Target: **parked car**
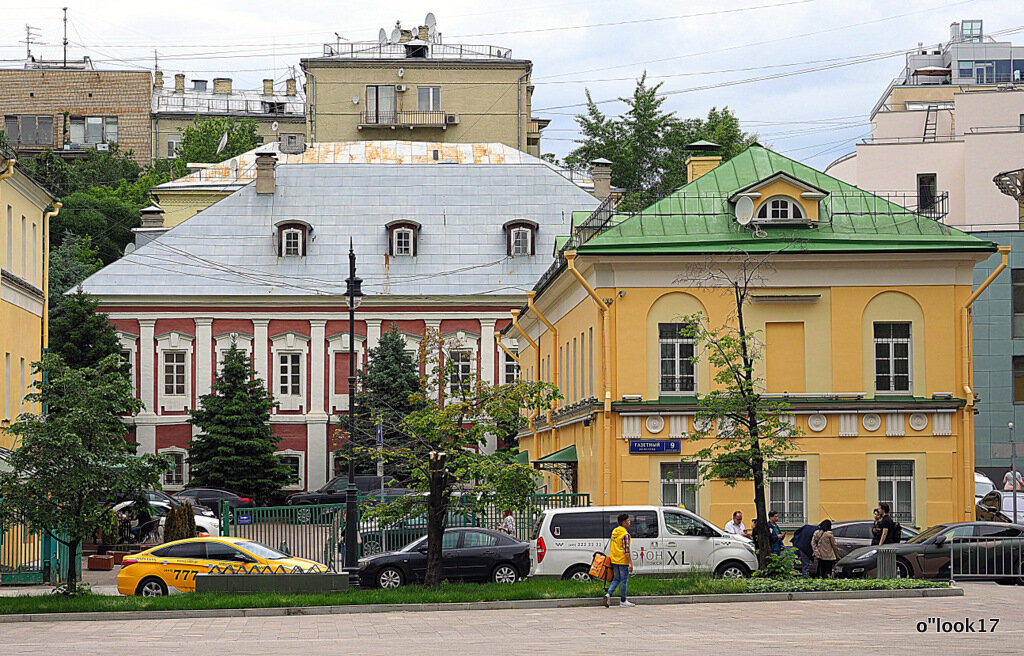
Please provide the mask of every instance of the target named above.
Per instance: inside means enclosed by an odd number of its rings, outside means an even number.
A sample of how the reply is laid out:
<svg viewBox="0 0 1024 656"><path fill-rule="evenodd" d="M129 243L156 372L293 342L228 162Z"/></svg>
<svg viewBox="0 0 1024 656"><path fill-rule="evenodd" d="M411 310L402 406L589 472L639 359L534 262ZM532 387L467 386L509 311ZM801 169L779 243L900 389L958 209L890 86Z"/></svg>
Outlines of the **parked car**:
<svg viewBox="0 0 1024 656"><path fill-rule="evenodd" d="M397 550L427 534L427 519L425 515L404 518L392 524L381 527L377 521L365 521L361 523L360 534L362 542L361 554L365 556ZM481 517L473 513L449 513L446 525L453 528L462 527L482 527L483 523Z"/></svg>
<svg viewBox="0 0 1024 656"><path fill-rule="evenodd" d="M500 583L514 583L526 575L530 567L530 543L517 541L507 535L483 528L452 528L445 531L442 544L443 577L448 580L471 581L490 581ZM406 584L421 582L425 576L427 564L427 537L425 536L399 550L366 557L359 560L360 586L370 587L393 588Z"/></svg>
<svg viewBox="0 0 1024 656"><path fill-rule="evenodd" d="M965 562L984 564L993 562L998 538L1013 538L1024 537L1024 526L993 522L965 522L935 525L902 543L887 545L896 551L896 572L898 577L906 577L932 579L948 579L950 575L951 542L953 538L984 537L994 538L990 543L982 541L962 543L956 548L970 551L963 556ZM877 546L857 548L841 559L834 568L834 575L838 578L875 577L877 568ZM1024 540L1009 546L1015 553L1014 562L1019 563L1024 551ZM984 570L993 572L992 580L1006 578L997 566Z"/></svg>
<svg viewBox="0 0 1024 656"><path fill-rule="evenodd" d="M632 520L629 530L634 558L634 575L675 575L697 570L706 570L719 577L748 577L758 567L753 544L747 539L725 533L694 513L675 507L641 506L618 506L551 509L543 511L537 522L531 545L531 575L586 581L594 552L606 549L609 538L620 513L628 513Z"/></svg>
<svg viewBox="0 0 1024 656"><path fill-rule="evenodd" d="M858 548L871 545L873 520L854 520L833 523L832 528L839 550L841 557ZM914 529L902 525L901 542L906 541L919 533Z"/></svg>
<svg viewBox="0 0 1024 656"><path fill-rule="evenodd" d="M220 536L219 522L216 517L201 514L197 506L193 506L197 530L204 532L212 536ZM150 512L153 517L159 517L159 524L161 531L165 525L166 517L172 506L170 504L160 501L149 501ZM131 501L125 501L113 506L115 512L130 511L135 502Z"/></svg>
<svg viewBox="0 0 1024 656"><path fill-rule="evenodd" d="M220 506L221 501L227 502L231 509L253 507L255 504L251 498L243 497L230 491L214 488L197 487L184 489L174 495L177 499L197 505L208 507L216 513Z"/></svg>
<svg viewBox="0 0 1024 656"><path fill-rule="evenodd" d="M975 494L976 502L980 500L990 492L996 489L996 487L992 480L982 473L976 471L974 475L975 483Z"/></svg>
<svg viewBox="0 0 1024 656"><path fill-rule="evenodd" d="M157 502L162 502L175 507L184 503L188 503L193 506L196 515L212 517L217 516L210 508L193 502L175 498L162 491L150 489L151 490L144 490L142 494L150 503Z"/></svg>
<svg viewBox="0 0 1024 656"><path fill-rule="evenodd" d="M164 596L173 588L182 592L195 591L195 577L218 566L242 567L246 569L257 566L270 566L274 572L279 565L282 572L289 571L296 567L319 572L328 571L325 566L314 561L291 557L260 543L240 538L224 537L209 537L180 540L146 550L138 554L125 557L117 577L118 592L123 595L148 596Z"/></svg>
<svg viewBox="0 0 1024 656"><path fill-rule="evenodd" d="M336 476L319 489L309 492L301 492L290 495L286 501L287 505L309 505L342 503L346 501L348 482L347 476ZM379 494L381 486L381 477L370 475L356 475L355 480L356 486L360 496ZM384 487L386 496L393 496L397 490L402 489L393 486L395 479L391 476L384 476Z"/></svg>

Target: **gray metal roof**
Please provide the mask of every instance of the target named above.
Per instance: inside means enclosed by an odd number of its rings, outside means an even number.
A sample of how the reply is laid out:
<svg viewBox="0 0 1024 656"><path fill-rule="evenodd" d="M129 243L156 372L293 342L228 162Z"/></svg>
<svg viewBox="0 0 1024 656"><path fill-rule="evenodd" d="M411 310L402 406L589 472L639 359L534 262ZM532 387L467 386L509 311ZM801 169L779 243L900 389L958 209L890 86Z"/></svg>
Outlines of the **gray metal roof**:
<svg viewBox="0 0 1024 656"><path fill-rule="evenodd" d="M190 296L291 297L344 293L349 239L353 238L365 294L401 296L519 295L531 288L550 263L556 236L570 230L572 210L594 210L598 200L541 162L525 164L285 164L276 166L276 193L258 196L251 183L85 280L85 291L100 296ZM305 258L277 258L274 224L287 219L303 220L314 226ZM510 258L506 254L505 223L518 216L538 223L536 256ZM386 223L405 217L421 224L416 257L388 257Z"/></svg>

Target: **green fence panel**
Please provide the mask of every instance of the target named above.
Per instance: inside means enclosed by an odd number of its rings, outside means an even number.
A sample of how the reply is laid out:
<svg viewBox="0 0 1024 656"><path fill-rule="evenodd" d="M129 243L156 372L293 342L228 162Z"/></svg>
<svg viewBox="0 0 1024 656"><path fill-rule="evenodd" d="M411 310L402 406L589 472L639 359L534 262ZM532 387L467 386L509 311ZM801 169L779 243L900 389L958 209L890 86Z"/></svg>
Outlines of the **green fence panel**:
<svg viewBox="0 0 1024 656"><path fill-rule="evenodd" d="M45 577L43 550L43 532L33 530L26 522L11 523L0 535L0 584L29 584L44 583Z"/></svg>

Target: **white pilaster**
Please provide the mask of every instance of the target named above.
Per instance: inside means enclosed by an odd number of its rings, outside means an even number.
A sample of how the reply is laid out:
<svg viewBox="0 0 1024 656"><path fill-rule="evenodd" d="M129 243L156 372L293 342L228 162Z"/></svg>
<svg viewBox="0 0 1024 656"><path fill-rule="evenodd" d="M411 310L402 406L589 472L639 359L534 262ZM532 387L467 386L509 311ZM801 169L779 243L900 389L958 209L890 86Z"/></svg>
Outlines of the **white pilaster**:
<svg viewBox="0 0 1024 656"><path fill-rule="evenodd" d="M481 376L482 380L490 384L495 384L495 348L494 331L495 321L491 320L480 320L480 327L481 325L480 350Z"/></svg>
<svg viewBox="0 0 1024 656"><path fill-rule="evenodd" d="M327 445L328 423L328 416L322 413L322 419L309 417L307 425L306 465L307 471L307 489L311 490L320 489L328 480L328 467L329 457Z"/></svg>
<svg viewBox="0 0 1024 656"><path fill-rule="evenodd" d="M196 332L196 396L195 407L199 407L199 397L210 393L212 384L212 328L213 318L195 318Z"/></svg>
<svg viewBox="0 0 1024 656"><path fill-rule="evenodd" d="M428 380L432 380L438 360L438 354L436 351L431 353L425 353L425 374ZM435 333L435 338L439 333L441 320L425 320L425 329L426 333ZM437 395L439 400L443 387L443 381L438 383Z"/></svg>
<svg viewBox="0 0 1024 656"><path fill-rule="evenodd" d="M137 453L140 455L147 454L156 454L155 440L156 436L156 425L147 423L143 423L145 419L140 422L137 416L136 421L135 439L138 445L138 449Z"/></svg>
<svg viewBox="0 0 1024 656"><path fill-rule="evenodd" d="M155 319L140 319L140 340L139 359L140 381L140 398L145 407L141 414L155 414L155 380L156 370L154 361L155 353ZM153 444L155 448L155 427L152 427Z"/></svg>
<svg viewBox="0 0 1024 656"><path fill-rule="evenodd" d="M376 347L379 341L381 334L382 320L378 319L366 319L367 331L367 348L371 349Z"/></svg>
<svg viewBox="0 0 1024 656"><path fill-rule="evenodd" d="M268 370L268 361L267 357L268 345L268 332L269 320L263 319L254 319L253 365L257 376L263 380L266 385L270 384L270 378Z"/></svg>
<svg viewBox="0 0 1024 656"><path fill-rule="evenodd" d="M310 320L311 333L310 354L310 395L309 414L314 415L320 415L325 413L324 403L325 381L325 334L326 320Z"/></svg>

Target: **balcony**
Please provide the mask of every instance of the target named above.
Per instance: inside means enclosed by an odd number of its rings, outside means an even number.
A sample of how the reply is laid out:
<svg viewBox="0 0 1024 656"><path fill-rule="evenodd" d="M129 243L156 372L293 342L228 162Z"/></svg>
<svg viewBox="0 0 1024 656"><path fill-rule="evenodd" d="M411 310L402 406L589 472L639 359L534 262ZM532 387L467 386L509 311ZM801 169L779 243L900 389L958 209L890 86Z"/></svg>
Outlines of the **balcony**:
<svg viewBox="0 0 1024 656"><path fill-rule="evenodd" d="M361 113L358 128L389 128L393 129L400 128L433 127L447 128L447 125L457 123L457 121L447 122L448 115L443 111L368 111Z"/></svg>

